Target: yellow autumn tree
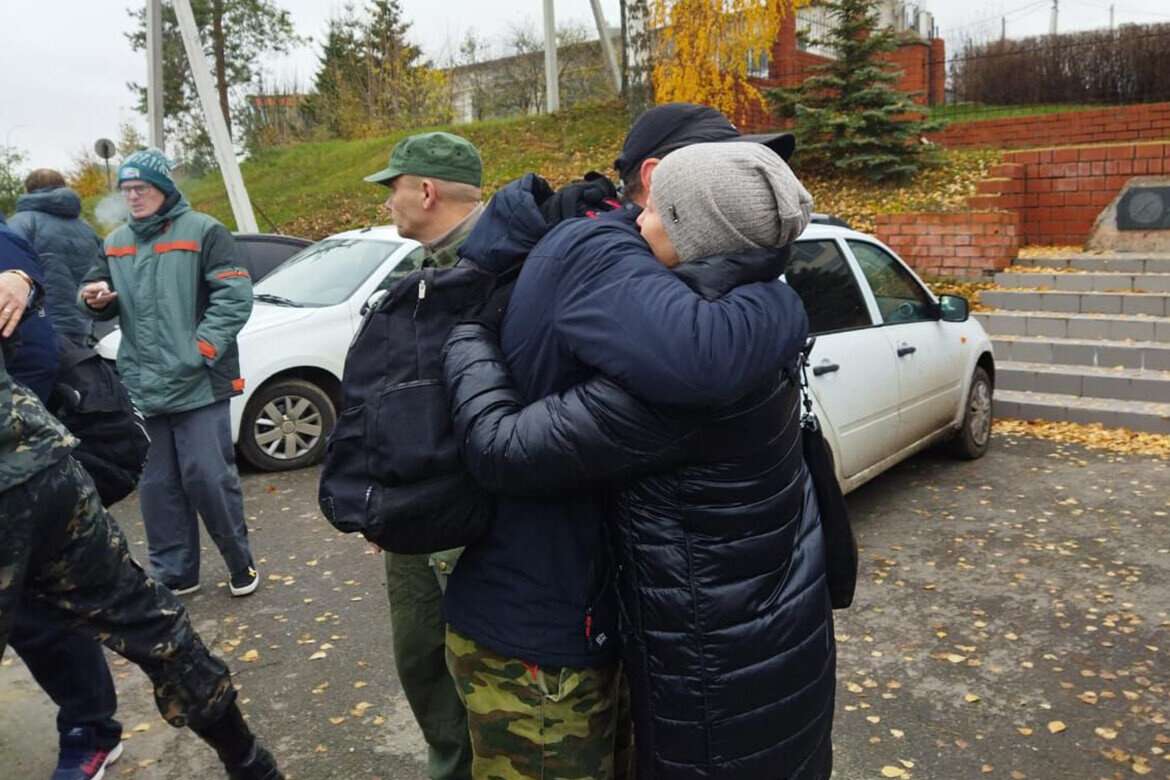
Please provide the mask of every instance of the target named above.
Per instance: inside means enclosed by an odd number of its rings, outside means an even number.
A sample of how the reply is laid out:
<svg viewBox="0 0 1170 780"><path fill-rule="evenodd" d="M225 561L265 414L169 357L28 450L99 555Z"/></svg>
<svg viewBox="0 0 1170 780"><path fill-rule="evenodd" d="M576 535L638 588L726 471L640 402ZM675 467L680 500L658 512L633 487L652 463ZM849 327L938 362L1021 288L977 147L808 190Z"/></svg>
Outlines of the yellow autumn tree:
<svg viewBox="0 0 1170 780"><path fill-rule="evenodd" d="M714 107L736 120L745 118L752 106L763 105L763 96L748 80L749 58L770 50L776 38L782 16L806 4L809 0L649 0L652 29L657 31L653 84L656 103L679 101L702 103Z"/></svg>

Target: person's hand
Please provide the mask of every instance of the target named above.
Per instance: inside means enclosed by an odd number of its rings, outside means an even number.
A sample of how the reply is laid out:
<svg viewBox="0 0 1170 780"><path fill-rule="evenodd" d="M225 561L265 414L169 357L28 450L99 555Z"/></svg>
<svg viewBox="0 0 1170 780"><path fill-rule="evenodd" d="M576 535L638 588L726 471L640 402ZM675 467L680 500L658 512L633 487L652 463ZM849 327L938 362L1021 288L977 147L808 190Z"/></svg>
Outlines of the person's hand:
<svg viewBox="0 0 1170 780"><path fill-rule="evenodd" d="M0 337L9 338L22 320L31 290L31 286L21 274L10 272L0 273Z"/></svg>
<svg viewBox="0 0 1170 780"><path fill-rule="evenodd" d="M109 285L105 280L88 284L82 287L80 292L82 300L92 309L97 310L105 309L112 301L116 299L118 294L110 289Z"/></svg>
<svg viewBox="0 0 1170 780"><path fill-rule="evenodd" d="M595 171L590 171L581 179L565 185L540 205L541 212L550 228L563 220L581 217L596 217L601 213L622 207L615 187L605 176Z"/></svg>

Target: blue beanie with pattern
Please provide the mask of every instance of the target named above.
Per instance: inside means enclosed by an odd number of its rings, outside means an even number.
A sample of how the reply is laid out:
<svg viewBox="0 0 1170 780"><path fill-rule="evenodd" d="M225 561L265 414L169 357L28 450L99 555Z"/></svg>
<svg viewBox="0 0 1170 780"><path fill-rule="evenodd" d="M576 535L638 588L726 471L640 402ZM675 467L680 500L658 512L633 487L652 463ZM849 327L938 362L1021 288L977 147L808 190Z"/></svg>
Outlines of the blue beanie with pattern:
<svg viewBox="0 0 1170 780"><path fill-rule="evenodd" d="M128 180L140 180L151 184L167 195L177 192L177 188L171 174L172 162L158 148L147 148L137 151L126 158L119 168L117 178L118 184Z"/></svg>

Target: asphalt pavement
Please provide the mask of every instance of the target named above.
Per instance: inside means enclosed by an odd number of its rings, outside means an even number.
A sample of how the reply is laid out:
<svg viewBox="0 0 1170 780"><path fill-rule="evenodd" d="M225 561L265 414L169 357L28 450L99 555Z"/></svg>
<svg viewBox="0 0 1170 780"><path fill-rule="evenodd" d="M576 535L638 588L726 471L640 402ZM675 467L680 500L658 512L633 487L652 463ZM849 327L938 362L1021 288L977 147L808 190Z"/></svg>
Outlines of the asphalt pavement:
<svg viewBox="0 0 1170 780"><path fill-rule="evenodd" d="M839 656L835 737L837 778L903 777L924 780L1170 777L1170 673L1170 463L1152 459L1090 452L1076 446L998 436L985 460L962 463L932 451L901 465L849 496L863 558L861 581L854 607L836 613ZM205 538L202 592L184 599L205 641L230 660L244 711L292 778L424 780L425 750L393 671L381 557L361 539L335 533L315 510L317 469L283 474L246 473L244 483L252 539L264 584L252 598L230 598L223 563ZM212 751L188 733L169 728L155 711L148 681L137 669L111 655L126 733L125 752L109 778L220 778ZM11 651L0 661L0 778L48 778L56 758L55 711ZM132 498L114 509L141 558L145 553L138 507Z"/></svg>

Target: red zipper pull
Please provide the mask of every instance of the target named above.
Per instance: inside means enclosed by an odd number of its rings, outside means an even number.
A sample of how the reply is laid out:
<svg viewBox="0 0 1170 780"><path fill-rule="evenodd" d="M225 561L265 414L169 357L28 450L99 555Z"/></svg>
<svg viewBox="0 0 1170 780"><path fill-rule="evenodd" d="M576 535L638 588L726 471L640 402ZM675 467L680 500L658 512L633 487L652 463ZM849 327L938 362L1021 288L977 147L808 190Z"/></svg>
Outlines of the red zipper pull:
<svg viewBox="0 0 1170 780"><path fill-rule="evenodd" d="M587 612L585 620L585 635L587 639L591 638L592 628L592 616L591 612Z"/></svg>

